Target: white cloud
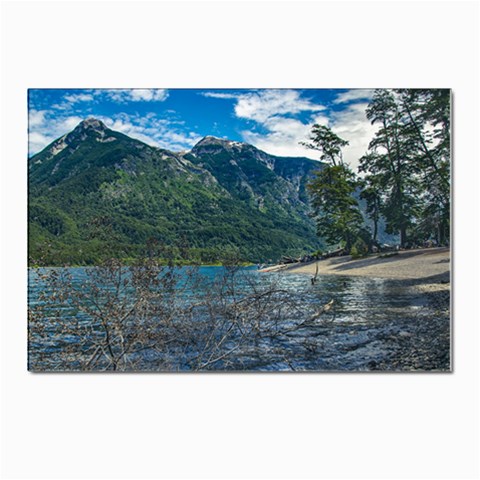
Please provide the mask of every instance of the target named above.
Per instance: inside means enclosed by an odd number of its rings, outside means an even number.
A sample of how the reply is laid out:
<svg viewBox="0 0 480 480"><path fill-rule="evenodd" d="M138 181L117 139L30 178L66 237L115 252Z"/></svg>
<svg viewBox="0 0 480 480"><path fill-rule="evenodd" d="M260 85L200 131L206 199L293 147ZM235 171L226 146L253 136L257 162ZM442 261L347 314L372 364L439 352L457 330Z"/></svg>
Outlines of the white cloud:
<svg viewBox="0 0 480 480"><path fill-rule="evenodd" d="M263 91L241 94L237 97L237 101L234 110L237 117L243 118L260 122L264 122L273 116L289 114L297 114L306 111L320 111L325 109L324 106L312 103L309 99L301 98L301 92L294 90L263 90Z"/></svg>
<svg viewBox="0 0 480 480"><path fill-rule="evenodd" d="M41 133L33 131L34 132L29 132L28 140L28 144L29 154L32 155L40 151L48 145L52 140Z"/></svg>
<svg viewBox="0 0 480 480"><path fill-rule="evenodd" d="M308 132L308 127L302 124L300 131L296 130L296 136L294 132L288 133L284 133L277 131L266 134L260 134L250 131L243 131L242 136L245 141L270 154L281 156L299 156L317 159L315 155L297 142L297 138L303 138Z"/></svg>
<svg viewBox="0 0 480 480"><path fill-rule="evenodd" d="M235 116L256 122L264 131L259 132L254 129L241 131L244 140L269 153L281 156L304 156L318 160L320 156L318 152L304 147L300 143L308 140L313 125L318 124L328 126L342 138L350 142L344 149L344 159L356 170L359 158L365 154L369 143L378 127L372 126L365 116L366 100L370 99L373 94L373 90L363 89L345 91L338 95L333 103L338 106L341 110L326 111L325 106L317 104L306 98L302 98L302 91L292 90L265 90L256 92L242 93L236 95L216 93L208 95L217 98L233 98L237 100L234 108ZM306 112L312 112L307 121L302 121L294 116Z"/></svg>
<svg viewBox="0 0 480 480"><path fill-rule="evenodd" d="M343 153L344 160L355 170L358 166L359 160L367 151L370 142L378 129L378 125L372 125L367 119L365 113L368 103L355 103L350 105L344 110L333 112L331 116L331 128L337 135L346 140L349 141L349 145L344 148Z"/></svg>
<svg viewBox="0 0 480 480"><path fill-rule="evenodd" d="M201 139L200 135L192 131L185 132L181 122L158 118L155 113L148 113L144 116L122 113L109 118L98 115L92 115L101 120L111 129L137 139L149 145L176 151L189 149ZM70 115L54 110L39 111L31 110L30 114L29 135L29 154L32 155L40 151L53 141L74 129L85 118L75 115Z"/></svg>
<svg viewBox="0 0 480 480"><path fill-rule="evenodd" d="M59 120L59 121L56 128L58 132L63 132L65 133L75 128L84 118L79 116L69 116L67 117Z"/></svg>
<svg viewBox="0 0 480 480"><path fill-rule="evenodd" d="M135 102L139 101L148 102L154 101L155 102L162 102L168 98L168 90L164 89L113 89L109 90L97 90L95 91L97 95L103 95L113 101L120 103Z"/></svg>
<svg viewBox="0 0 480 480"><path fill-rule="evenodd" d="M338 94L336 98L333 102L335 104L339 104L346 103L363 100L369 100L373 97L374 89L353 89L342 93Z"/></svg>
<svg viewBox="0 0 480 480"><path fill-rule="evenodd" d="M228 93L214 92L201 92L200 94L205 97L209 98L226 99L237 99L239 95L237 94Z"/></svg>
<svg viewBox="0 0 480 480"><path fill-rule="evenodd" d="M174 151L179 151L189 149L203 137L195 132L187 132L178 129L178 125L174 122L158 117L152 112L142 116L122 113L111 118L96 117L103 121L108 127L112 129L144 142L149 145Z"/></svg>
<svg viewBox="0 0 480 480"><path fill-rule="evenodd" d="M71 103L86 102L93 101L95 97L91 94L81 93L79 94L68 94L63 97L63 99L67 102Z"/></svg>
<svg viewBox="0 0 480 480"><path fill-rule="evenodd" d="M302 97L302 91L284 89L280 90L261 90L242 93L205 92L201 94L206 97L224 99L235 99L234 112L236 117L255 122L265 130L262 134L254 130L245 130L241 132L242 139L269 153L281 156L306 156L312 158L316 158L312 151L302 146L299 142L306 140L309 132L314 122L310 121L305 123L293 117L299 114L307 112L314 113L319 122L324 123L326 118L317 112L325 111L325 106L313 102L309 99Z"/></svg>
<svg viewBox="0 0 480 480"><path fill-rule="evenodd" d="M131 99L134 101L164 101L168 96L168 92L163 89L151 90L153 89L135 89L130 92Z"/></svg>
<svg viewBox="0 0 480 480"><path fill-rule="evenodd" d="M316 124L326 126L328 126L330 121L329 117L325 114L316 114L318 115L313 115L311 118L311 125Z"/></svg>
<svg viewBox="0 0 480 480"><path fill-rule="evenodd" d="M168 90L164 89L97 89L95 90L87 90L81 93L69 93L63 96L59 104L52 105L52 108L62 111L71 111L73 107L80 103L90 103L95 104L102 100L109 100L118 103L124 104L130 102L164 102L168 97Z"/></svg>
<svg viewBox="0 0 480 480"><path fill-rule="evenodd" d="M316 115L312 117L310 122L306 123L296 119L279 116L271 117L262 125L268 129L268 133L262 134L250 131L243 131L242 136L245 141L254 145L258 148L272 154L280 156L302 156L318 160L319 155L315 152L301 145L300 142L307 141L313 125L315 123L326 125L328 124L328 118L323 115Z"/></svg>
<svg viewBox="0 0 480 480"><path fill-rule="evenodd" d="M79 103L95 103L97 95L96 91L91 90L87 90L81 93L70 93L63 95L59 103L52 105L51 109L63 112L73 112ZM84 108L83 104L81 108Z"/></svg>
<svg viewBox="0 0 480 480"><path fill-rule="evenodd" d="M29 134L28 138L30 155L37 153L58 138L67 133L77 126L83 120L82 116L61 114L54 110L47 110L39 111L31 110L29 113Z"/></svg>
<svg viewBox="0 0 480 480"><path fill-rule="evenodd" d="M43 110L40 111L32 109L29 112L29 127L32 128L42 125L45 121L45 117L48 112L49 111Z"/></svg>

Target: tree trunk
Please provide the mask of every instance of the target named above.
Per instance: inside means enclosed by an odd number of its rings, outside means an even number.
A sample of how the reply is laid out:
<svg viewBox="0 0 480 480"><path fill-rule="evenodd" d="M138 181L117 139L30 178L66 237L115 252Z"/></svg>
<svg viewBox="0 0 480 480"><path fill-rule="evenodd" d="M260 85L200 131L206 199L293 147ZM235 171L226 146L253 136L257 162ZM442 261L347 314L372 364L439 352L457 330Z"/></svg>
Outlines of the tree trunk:
<svg viewBox="0 0 480 480"><path fill-rule="evenodd" d="M404 226L402 226L400 232L400 246L403 248L405 246L406 242L406 227Z"/></svg>

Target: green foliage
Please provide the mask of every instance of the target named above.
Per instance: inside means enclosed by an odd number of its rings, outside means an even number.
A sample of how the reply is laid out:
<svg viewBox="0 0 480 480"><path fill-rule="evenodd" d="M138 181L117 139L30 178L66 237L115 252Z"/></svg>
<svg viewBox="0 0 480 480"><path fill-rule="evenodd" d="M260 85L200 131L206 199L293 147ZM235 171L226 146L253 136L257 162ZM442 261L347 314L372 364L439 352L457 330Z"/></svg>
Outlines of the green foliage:
<svg viewBox="0 0 480 480"><path fill-rule="evenodd" d="M283 255L299 256L319 247L322 241L316 237L314 224L308 216L309 208L294 185L300 185L304 193L308 175L319 163L307 159L286 161L263 153L248 145L233 153L224 146L181 157L174 153L157 149L105 128L104 136L78 127L64 139L68 147L53 155L54 143L29 160L29 254L31 258L43 258L48 265L72 264L77 265L97 264L107 258L135 259L144 253L146 243L153 238L160 244L174 247L184 243L189 244L189 259L182 258L178 251L175 259L184 263L219 263L225 250L236 249L243 260L254 262L274 261ZM275 166L273 170L267 167L267 161ZM114 139L105 143L104 138Z"/></svg>
<svg viewBox="0 0 480 480"><path fill-rule="evenodd" d="M64 234L66 230L66 222L64 216L56 209L50 206L43 206L38 204L29 205L28 219L30 225L36 224L50 235L58 236Z"/></svg>
<svg viewBox="0 0 480 480"><path fill-rule="evenodd" d="M442 244L448 242L450 226L450 91L446 89L417 89L403 89L396 91L400 97L402 111L411 126L412 134L417 140L418 146L415 161L420 167L419 180L422 190L421 204L418 221L420 225L414 233L425 238L432 238Z"/></svg>
<svg viewBox="0 0 480 480"><path fill-rule="evenodd" d="M374 238L380 213L386 218L386 232L391 233L399 233L401 246L406 246L418 241L434 238L440 243L448 242L449 235L450 201L450 92L446 90L421 90L403 89L391 91L381 89L376 91L366 111L367 119L380 127L369 145L369 152L360 159L359 171L365 174L362 196L367 202L367 211L375 226Z"/></svg>
<svg viewBox="0 0 480 480"><path fill-rule="evenodd" d="M322 159L329 159L332 163L318 172L313 180L308 186L312 199L312 205L317 226L317 234L325 239L328 244L332 245L340 243L349 250L363 224L363 218L354 194L358 185L355 175L351 169L341 161L341 146L348 144L325 127L316 127L312 136L313 146L322 152ZM340 160L339 166L336 163L336 159Z"/></svg>
<svg viewBox="0 0 480 480"><path fill-rule="evenodd" d="M365 241L365 240L360 237L358 237L353 245L350 250L350 255L355 259L367 256L369 250L368 245Z"/></svg>
<svg viewBox="0 0 480 480"><path fill-rule="evenodd" d="M320 151L321 153L320 159L325 162L327 162L335 166L339 163L342 163L342 148L348 145L349 142L340 138L328 127L315 124L312 128L310 139L311 143L306 143L302 142L302 144L308 148Z"/></svg>
<svg viewBox="0 0 480 480"><path fill-rule="evenodd" d="M385 90L377 90L366 112L367 118L374 124L379 124L379 129L369 146L371 152L360 159L360 171L366 172L375 177L375 182L381 186L385 195L382 211L387 221L387 231L391 233L399 231L401 244L405 246L407 230L412 225L412 221L416 213L419 188L416 178L418 168L412 160L412 156L415 149L415 143L410 136L409 128L401 120L401 113L397 101L392 92Z"/></svg>
<svg viewBox="0 0 480 480"><path fill-rule="evenodd" d="M326 239L329 244L336 244L341 242L349 248L363 222L362 216L358 208L358 204L353 195L356 185L353 173L348 167L343 165L327 167L320 172L309 186L313 199L312 203L314 210L318 234Z"/></svg>

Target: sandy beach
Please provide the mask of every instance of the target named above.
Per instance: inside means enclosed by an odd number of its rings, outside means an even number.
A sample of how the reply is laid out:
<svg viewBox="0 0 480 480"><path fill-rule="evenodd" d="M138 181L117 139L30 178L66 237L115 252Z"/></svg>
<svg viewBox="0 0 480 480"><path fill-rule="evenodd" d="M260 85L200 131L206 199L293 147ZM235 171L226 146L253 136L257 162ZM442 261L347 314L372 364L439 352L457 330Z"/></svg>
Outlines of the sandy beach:
<svg viewBox="0 0 480 480"><path fill-rule="evenodd" d="M285 265L278 265L261 270L264 272L279 271L287 273L304 274L314 276L318 265L318 275L325 275L363 276L396 279L410 279L414 280L425 279L425 283L442 284L449 281L450 273L450 248L429 248L423 249L401 251L394 255L384 254L371 255L365 258L353 259L349 256L337 257L306 263L300 263Z"/></svg>

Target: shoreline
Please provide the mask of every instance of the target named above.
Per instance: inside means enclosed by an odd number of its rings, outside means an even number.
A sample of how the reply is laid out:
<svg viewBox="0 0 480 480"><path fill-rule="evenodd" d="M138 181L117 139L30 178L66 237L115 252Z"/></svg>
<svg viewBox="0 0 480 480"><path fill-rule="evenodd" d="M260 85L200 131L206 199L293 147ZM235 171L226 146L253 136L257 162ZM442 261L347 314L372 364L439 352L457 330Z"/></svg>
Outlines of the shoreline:
<svg viewBox="0 0 480 480"><path fill-rule="evenodd" d="M53 264L45 265L27 265L27 269L50 268L95 268L102 267L101 263L97 264L71 264L67 265L65 264L57 265ZM224 265L221 263L208 263L204 264L192 263L181 263L172 265L175 267L220 267ZM249 262L242 262L238 265L241 267L251 267L255 265L255 263ZM137 265L132 262L124 262L121 267L129 267ZM159 266L166 267L171 266L167 263L160 263Z"/></svg>
<svg viewBox="0 0 480 480"><path fill-rule="evenodd" d="M298 274L315 276L318 264L318 275L360 276L392 279L415 280L425 279L424 283L443 284L450 281L450 249L446 247L420 249L400 251L396 254L375 254L353 260L351 256L334 257L323 260L314 261L307 263L298 263L282 265L275 265L259 271L264 273L275 272Z"/></svg>

